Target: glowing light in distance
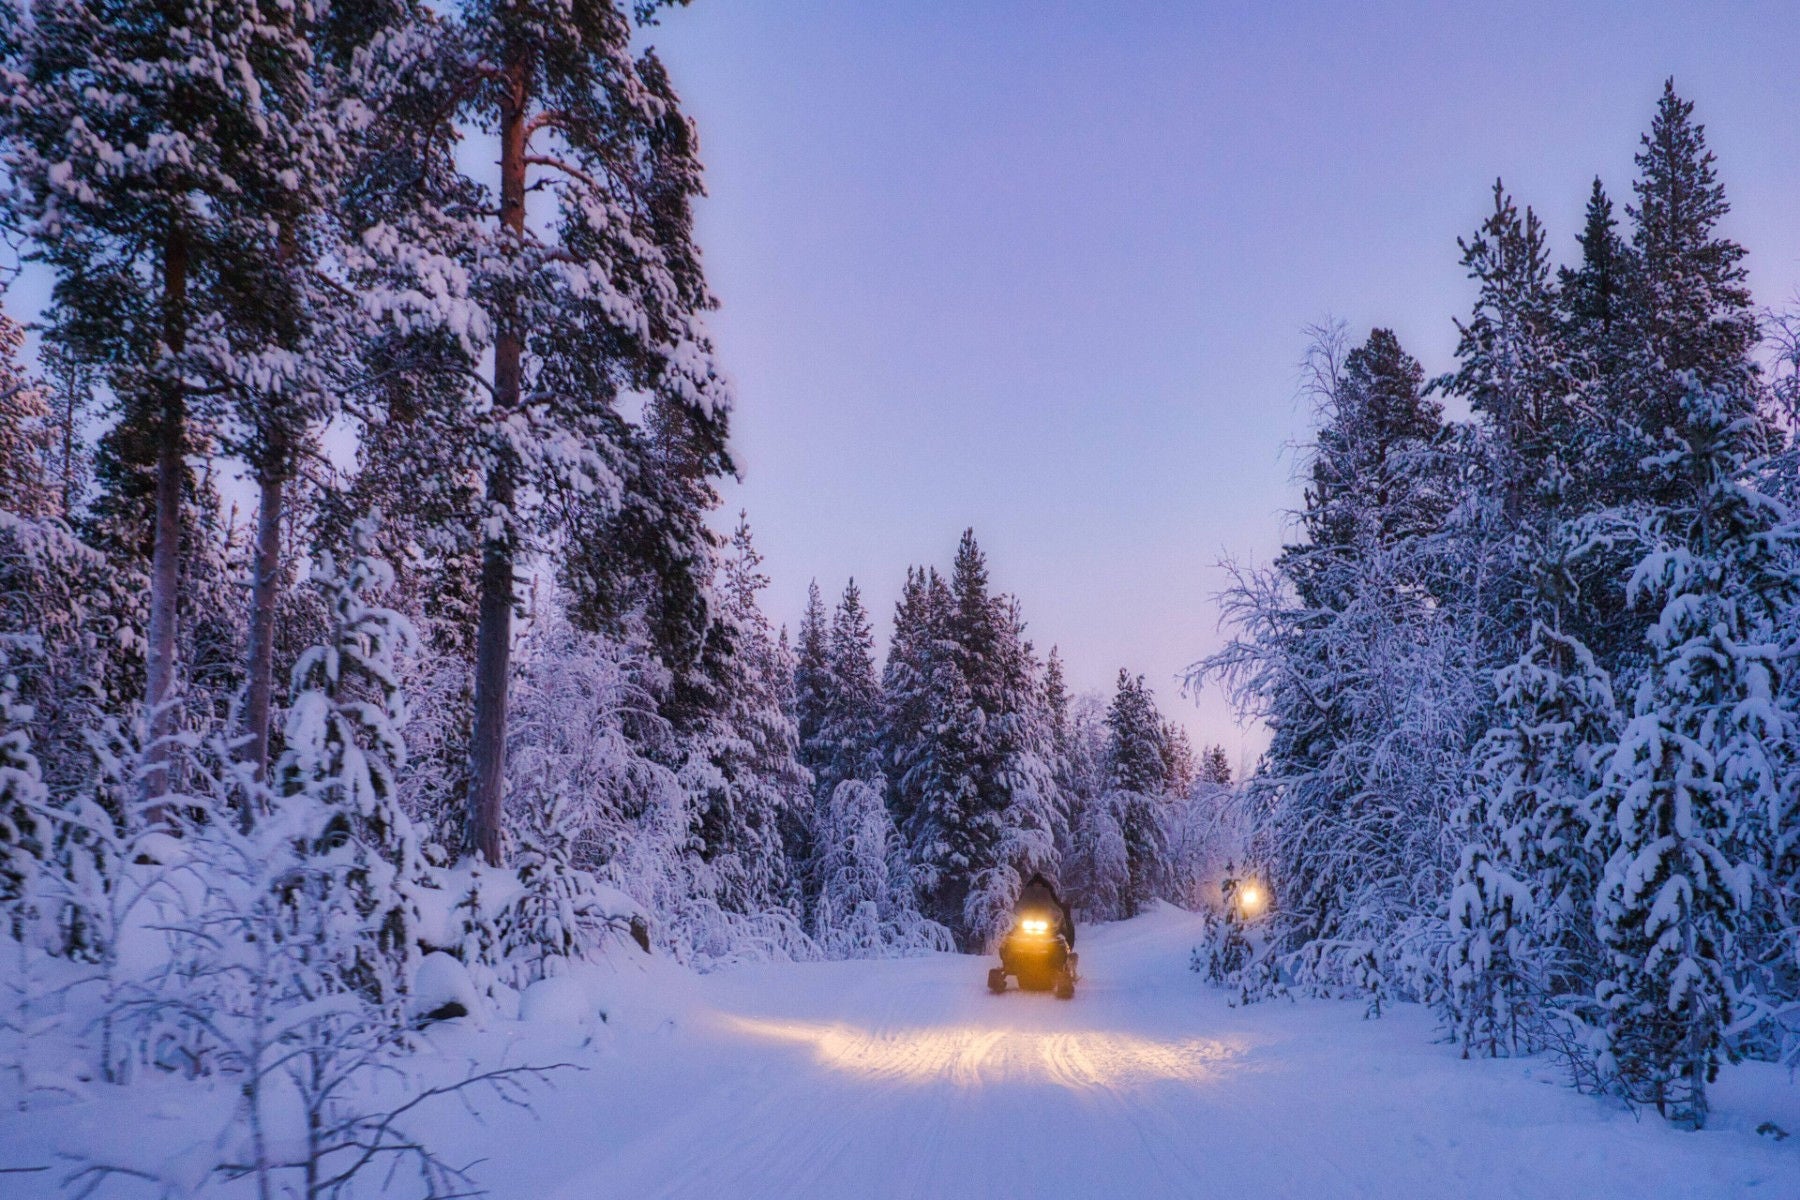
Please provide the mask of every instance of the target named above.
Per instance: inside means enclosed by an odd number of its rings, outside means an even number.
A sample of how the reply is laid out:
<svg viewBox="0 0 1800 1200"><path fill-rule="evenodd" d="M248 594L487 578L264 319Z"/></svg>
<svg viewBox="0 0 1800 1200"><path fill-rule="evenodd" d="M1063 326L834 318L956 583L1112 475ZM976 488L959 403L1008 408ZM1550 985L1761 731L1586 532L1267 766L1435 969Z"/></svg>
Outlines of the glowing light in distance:
<svg viewBox="0 0 1800 1200"><path fill-rule="evenodd" d="M1254 915L1262 910L1266 904L1266 897L1261 887L1254 882L1244 884L1238 894L1240 911L1246 915Z"/></svg>

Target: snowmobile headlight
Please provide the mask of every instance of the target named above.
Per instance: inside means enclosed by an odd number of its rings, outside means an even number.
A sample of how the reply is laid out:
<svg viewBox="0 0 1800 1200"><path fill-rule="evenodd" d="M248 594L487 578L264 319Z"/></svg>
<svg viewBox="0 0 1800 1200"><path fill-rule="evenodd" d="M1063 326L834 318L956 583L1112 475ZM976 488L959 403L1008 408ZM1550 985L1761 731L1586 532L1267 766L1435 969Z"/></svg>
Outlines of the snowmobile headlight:
<svg viewBox="0 0 1800 1200"><path fill-rule="evenodd" d="M1034 918L1026 918L1021 923L1021 929L1028 934L1046 934L1050 928L1047 920Z"/></svg>

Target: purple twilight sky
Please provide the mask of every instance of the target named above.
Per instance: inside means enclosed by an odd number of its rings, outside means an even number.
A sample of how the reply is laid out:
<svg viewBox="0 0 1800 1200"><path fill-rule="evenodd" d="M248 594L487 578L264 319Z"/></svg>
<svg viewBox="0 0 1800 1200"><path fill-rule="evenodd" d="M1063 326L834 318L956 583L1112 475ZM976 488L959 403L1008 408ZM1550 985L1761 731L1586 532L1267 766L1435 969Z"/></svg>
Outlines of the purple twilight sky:
<svg viewBox="0 0 1800 1200"><path fill-rule="evenodd" d="M810 577L832 596L854 574L884 627L908 562L947 563L963 526L977 529L997 586L1021 596L1039 648L1060 643L1077 689L1106 689L1120 665L1148 674L1169 713L1239 757L1261 746L1217 694L1182 700L1176 674L1220 641L1214 604L1221 556L1264 561L1278 548L1295 496L1291 445L1306 434L1295 386L1305 324L1336 315L1357 334L1384 323L1435 373L1451 367L1454 325L1471 298L1455 245L1487 213L1495 176L1546 218L1556 254L1567 258L1593 175L1627 201L1635 147L1669 74L1705 122L1734 206L1727 230L1747 244L1758 302L1782 303L1800 279L1800 74L1793 69L1794 8L1781 4L1278 4L697 0L653 33L700 128L711 193L699 218L711 281L723 304L713 328L738 390L737 445L744 477L728 502L747 507L774 582L767 604L777 621L796 622Z"/></svg>

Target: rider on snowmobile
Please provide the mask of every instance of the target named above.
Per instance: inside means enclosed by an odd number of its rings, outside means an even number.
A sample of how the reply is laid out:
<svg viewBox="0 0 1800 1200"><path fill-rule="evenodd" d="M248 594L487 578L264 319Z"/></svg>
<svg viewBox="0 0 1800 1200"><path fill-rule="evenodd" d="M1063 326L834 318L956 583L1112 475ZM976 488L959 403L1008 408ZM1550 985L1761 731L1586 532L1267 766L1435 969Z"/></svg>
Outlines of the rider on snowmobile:
<svg viewBox="0 0 1800 1200"><path fill-rule="evenodd" d="M1007 976L1017 977L1021 987L1030 990L1053 990L1063 999L1072 997L1077 976L1077 958L1073 950L1075 929L1071 913L1044 875L1034 874L1021 890L1015 906L1015 924L999 945L1001 966L989 972L988 987L997 993L1005 990Z"/></svg>

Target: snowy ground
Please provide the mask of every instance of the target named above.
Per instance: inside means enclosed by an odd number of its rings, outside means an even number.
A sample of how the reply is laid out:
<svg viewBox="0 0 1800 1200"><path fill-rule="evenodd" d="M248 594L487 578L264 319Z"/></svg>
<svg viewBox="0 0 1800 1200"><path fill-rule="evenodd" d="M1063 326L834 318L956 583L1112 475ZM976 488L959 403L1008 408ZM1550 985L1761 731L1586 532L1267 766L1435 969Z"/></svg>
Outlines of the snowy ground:
<svg viewBox="0 0 1800 1200"><path fill-rule="evenodd" d="M1432 1042L1429 1015L1403 1005L1375 1023L1350 1002L1278 1002L1235 1011L1184 967L1196 919L1170 909L1089 933L1081 945L1084 981L1076 1000L983 990L984 962L965 957L739 968L696 979L665 966L618 981L612 1020L596 1033L573 1026L495 1022L484 1030L442 1028L433 1036L449 1058L512 1062L568 1060L586 1067L540 1099L535 1115L490 1106L480 1125L451 1108L434 1123L496 1197L522 1200L663 1197L1246 1197L1800 1197L1800 1136L1779 1144L1753 1131L1765 1119L1800 1132L1800 1089L1771 1068L1738 1067L1721 1080L1715 1128L1684 1134L1566 1090L1544 1062L1460 1062L1449 1047ZM41 1112L0 1124L0 1167L40 1160L67 1123ZM0 1176L0 1194L54 1195L45 1174Z"/></svg>

